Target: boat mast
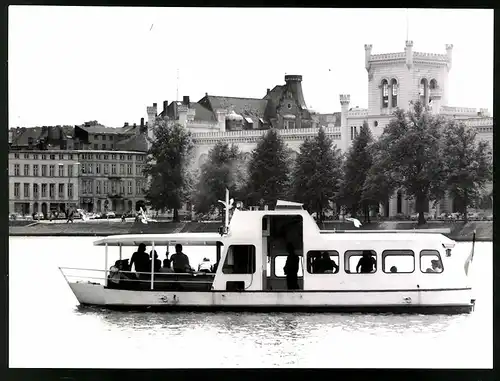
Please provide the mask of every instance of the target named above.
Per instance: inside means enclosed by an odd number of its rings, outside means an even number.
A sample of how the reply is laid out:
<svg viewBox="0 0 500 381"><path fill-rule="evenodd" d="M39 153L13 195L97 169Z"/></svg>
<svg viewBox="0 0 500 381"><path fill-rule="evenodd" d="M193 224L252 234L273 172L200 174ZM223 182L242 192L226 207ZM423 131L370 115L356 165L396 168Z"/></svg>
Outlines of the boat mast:
<svg viewBox="0 0 500 381"><path fill-rule="evenodd" d="M226 188L225 199L225 201L219 200L217 201L224 205L225 209L225 222L224 227L226 233L228 231L229 223L229 212L232 207L233 203L234 203L234 199L229 199L229 189Z"/></svg>

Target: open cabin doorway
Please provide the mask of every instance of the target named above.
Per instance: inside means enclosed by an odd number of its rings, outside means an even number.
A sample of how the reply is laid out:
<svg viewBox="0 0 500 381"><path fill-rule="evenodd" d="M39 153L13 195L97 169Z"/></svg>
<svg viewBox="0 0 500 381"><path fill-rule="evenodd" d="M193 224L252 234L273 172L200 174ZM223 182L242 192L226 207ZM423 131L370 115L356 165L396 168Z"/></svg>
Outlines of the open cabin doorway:
<svg viewBox="0 0 500 381"><path fill-rule="evenodd" d="M301 215L267 215L263 217L262 225L263 251L263 260L267 264L263 269L263 290L283 291L288 289L286 277L284 273L284 268L288 254L286 248L288 244L292 244L295 252L299 256L298 283L299 290L303 290L303 220Z"/></svg>

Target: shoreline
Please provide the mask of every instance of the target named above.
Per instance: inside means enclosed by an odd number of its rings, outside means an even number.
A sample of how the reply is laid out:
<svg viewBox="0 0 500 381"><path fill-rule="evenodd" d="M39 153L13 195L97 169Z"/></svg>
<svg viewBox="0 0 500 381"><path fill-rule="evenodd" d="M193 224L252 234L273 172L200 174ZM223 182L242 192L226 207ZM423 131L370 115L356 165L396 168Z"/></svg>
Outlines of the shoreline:
<svg viewBox="0 0 500 381"><path fill-rule="evenodd" d="M138 234L158 234L206 232L217 233L222 222L159 222L146 225L129 221L127 222L113 222L109 223L91 222L78 222L71 224L57 224L35 223L25 226L9 226L9 236L18 237L99 237L115 235ZM415 222L407 221L385 221L366 224L359 230L412 230L418 228L419 230L447 228L451 230L451 234L444 234L448 237L458 242L463 241L472 241L472 233L476 230L476 242L493 242L493 221L475 221L466 223L460 222L429 221L425 226L418 227ZM354 230L351 223L337 221L323 223L320 230Z"/></svg>

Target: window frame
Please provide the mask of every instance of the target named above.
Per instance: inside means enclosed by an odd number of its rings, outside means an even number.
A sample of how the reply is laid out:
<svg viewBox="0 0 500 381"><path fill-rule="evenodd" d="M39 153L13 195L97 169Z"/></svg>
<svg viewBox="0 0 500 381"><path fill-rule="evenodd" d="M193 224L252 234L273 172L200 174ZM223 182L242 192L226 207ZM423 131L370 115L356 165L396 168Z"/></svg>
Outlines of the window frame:
<svg viewBox="0 0 500 381"><path fill-rule="evenodd" d="M232 244L228 246L224 260L222 264L221 269L222 273L226 275L252 275L256 274L257 270L256 261L257 257L256 246L253 244ZM253 257L254 257L252 269L253 269L253 272L243 273L225 272L226 264L228 261L229 257L229 253L232 247L236 247L234 246L240 246L251 247L253 250ZM233 267L234 265L234 257L233 259Z"/></svg>
<svg viewBox="0 0 500 381"><path fill-rule="evenodd" d="M444 264L442 260L441 254L438 250L434 249L424 249L420 251L419 256L419 266L421 273L426 274L442 274L444 271ZM439 260L440 261L442 270L439 272L430 272L422 271L422 256L431 256L433 255L437 255ZM423 252L434 252L437 254L428 254L430 253L423 254Z"/></svg>
<svg viewBox="0 0 500 381"><path fill-rule="evenodd" d="M409 274L414 273L416 268L415 261L415 253L413 250L407 249L390 249L382 251L381 255L382 267L382 272L386 274ZM406 252L410 253L413 258L413 271L409 272L398 271L394 273L390 272L390 269L387 270L389 271L385 271L385 258L388 256L393 256L395 257L408 255L409 257L409 254L397 254L399 255L388 253L387 255L387 252L400 252L398 253ZM378 264L377 267L378 269Z"/></svg>
<svg viewBox="0 0 500 381"><path fill-rule="evenodd" d="M346 250L344 253L344 273L351 275L353 274L358 275L372 275L377 273L380 267L380 263L378 259L378 255L376 251L372 249L360 249L358 250ZM376 262L376 270L372 272L368 273L359 273L350 269L349 268L349 272L346 268L346 264L348 266L350 257L355 256L363 257L362 256L362 252L366 250L370 250L368 251L372 252L372 256L375 256ZM353 252L361 252L361 254L349 254ZM353 269L356 270L356 268Z"/></svg>
<svg viewBox="0 0 500 381"><path fill-rule="evenodd" d="M306 265L305 272L306 270L309 275L334 275L339 274L341 270L340 259L340 252L336 250L328 249L312 249L307 251L306 258ZM309 269L309 258L312 253L316 253L317 252L321 252L319 253L326 252L332 252L336 253L338 270L337 272L329 273L316 273L310 272ZM312 262L311 264L311 271L312 271ZM329 254L331 259L332 254Z"/></svg>

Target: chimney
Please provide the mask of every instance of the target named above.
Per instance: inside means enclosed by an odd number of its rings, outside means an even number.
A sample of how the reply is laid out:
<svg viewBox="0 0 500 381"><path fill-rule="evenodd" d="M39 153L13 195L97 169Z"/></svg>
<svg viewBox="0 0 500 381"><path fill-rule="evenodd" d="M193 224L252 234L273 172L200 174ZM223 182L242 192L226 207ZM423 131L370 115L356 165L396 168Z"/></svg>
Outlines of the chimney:
<svg viewBox="0 0 500 381"><path fill-rule="evenodd" d="M189 96L183 96L183 104L189 106L190 102Z"/></svg>
<svg viewBox="0 0 500 381"><path fill-rule="evenodd" d="M124 124L124 127L128 127L129 125L128 121L127 123L126 121Z"/></svg>
<svg viewBox="0 0 500 381"><path fill-rule="evenodd" d="M144 128L144 118L141 118L140 124L141 130Z"/></svg>
<svg viewBox="0 0 500 381"><path fill-rule="evenodd" d="M270 89L268 87L267 90L267 96L270 92Z"/></svg>
<svg viewBox="0 0 500 381"><path fill-rule="evenodd" d="M168 117L167 116L168 100L164 100L163 103L163 109L164 117Z"/></svg>
<svg viewBox="0 0 500 381"><path fill-rule="evenodd" d="M157 103L153 103L153 108L157 109L155 108L157 108Z"/></svg>

